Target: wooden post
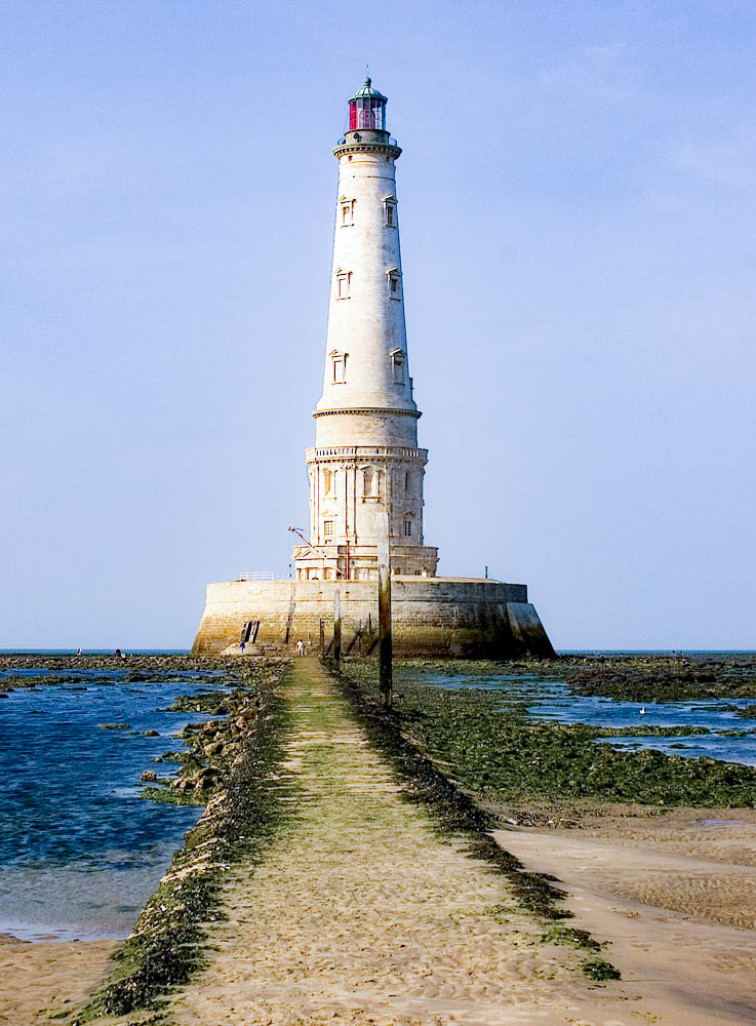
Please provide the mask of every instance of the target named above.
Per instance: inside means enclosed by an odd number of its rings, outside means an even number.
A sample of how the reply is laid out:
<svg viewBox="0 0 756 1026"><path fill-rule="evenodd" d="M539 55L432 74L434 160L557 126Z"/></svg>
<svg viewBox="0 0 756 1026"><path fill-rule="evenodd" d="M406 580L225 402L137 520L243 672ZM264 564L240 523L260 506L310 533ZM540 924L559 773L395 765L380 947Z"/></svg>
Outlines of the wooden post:
<svg viewBox="0 0 756 1026"><path fill-rule="evenodd" d="M393 691L391 604L391 573L389 531L389 513L378 514L378 554L379 644L379 679L384 709L390 709L392 705Z"/></svg>
<svg viewBox="0 0 756 1026"><path fill-rule="evenodd" d="M324 620L321 618L319 622L319 655L322 660L325 655L325 627Z"/></svg>
<svg viewBox="0 0 756 1026"><path fill-rule="evenodd" d="M337 665L340 666L341 660L341 642L342 638L341 623L341 616L340 589L337 584L334 593L334 612L333 635L333 657Z"/></svg>

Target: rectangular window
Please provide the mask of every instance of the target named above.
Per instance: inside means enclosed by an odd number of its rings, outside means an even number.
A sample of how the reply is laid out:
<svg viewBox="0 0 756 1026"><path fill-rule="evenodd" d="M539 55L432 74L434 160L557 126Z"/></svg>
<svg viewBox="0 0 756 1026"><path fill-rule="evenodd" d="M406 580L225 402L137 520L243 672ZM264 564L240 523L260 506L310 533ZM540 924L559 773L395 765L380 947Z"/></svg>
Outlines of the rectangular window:
<svg viewBox="0 0 756 1026"><path fill-rule="evenodd" d="M346 383L346 356L344 353L343 355L332 357L333 378L332 376L333 383Z"/></svg>
<svg viewBox="0 0 756 1026"><path fill-rule="evenodd" d="M351 273L345 272L337 273L337 298L340 300L344 300L349 299Z"/></svg>
<svg viewBox="0 0 756 1026"><path fill-rule="evenodd" d="M412 536L412 531L413 525L411 520L405 520L404 525L404 534L406 538Z"/></svg>
<svg viewBox="0 0 756 1026"><path fill-rule="evenodd" d="M391 355L393 378L394 383L402 385L405 383L405 370L404 353L400 350L394 350Z"/></svg>
<svg viewBox="0 0 756 1026"><path fill-rule="evenodd" d="M401 290L400 286L401 280L401 275L398 269L394 268L387 272L386 276L389 286L389 298L394 300L401 301Z"/></svg>
<svg viewBox="0 0 756 1026"><path fill-rule="evenodd" d="M324 538L332 538L334 534L334 522L331 520L325 520L324 523Z"/></svg>

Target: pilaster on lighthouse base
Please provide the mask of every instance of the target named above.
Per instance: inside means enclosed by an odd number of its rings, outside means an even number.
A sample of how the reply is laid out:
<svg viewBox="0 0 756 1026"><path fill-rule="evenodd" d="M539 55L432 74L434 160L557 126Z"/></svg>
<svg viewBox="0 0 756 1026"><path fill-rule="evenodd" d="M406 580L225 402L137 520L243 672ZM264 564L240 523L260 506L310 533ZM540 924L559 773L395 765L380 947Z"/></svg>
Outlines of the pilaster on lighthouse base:
<svg viewBox="0 0 756 1026"><path fill-rule="evenodd" d="M529 656L549 658L556 655L533 604L528 603L527 586L480 578L410 577L392 577L392 623L395 655L408 657L505 659ZM372 655L378 627L378 595L375 581L237 581L207 585L205 610L191 651L195 655L239 654L239 643L251 624L256 625L255 650L266 654L287 653L301 640L316 651L322 626L327 646L333 634L334 591L340 590L343 653Z"/></svg>

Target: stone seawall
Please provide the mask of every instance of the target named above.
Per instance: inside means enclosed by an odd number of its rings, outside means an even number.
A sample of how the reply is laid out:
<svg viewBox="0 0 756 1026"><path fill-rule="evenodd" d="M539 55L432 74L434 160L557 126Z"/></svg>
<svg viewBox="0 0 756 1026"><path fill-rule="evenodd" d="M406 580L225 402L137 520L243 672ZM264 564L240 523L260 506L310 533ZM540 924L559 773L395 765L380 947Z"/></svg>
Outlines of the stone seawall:
<svg viewBox="0 0 756 1026"><path fill-rule="evenodd" d="M402 656L469 658L508 658L524 655L551 656L555 654L533 604L528 603L526 586L484 579L396 577L392 579L392 622L395 654ZM207 585L206 606L191 652L198 655L238 654L240 634L248 621L260 621L255 647L247 651L281 652L294 647L299 639L309 644L310 650L317 650L322 620L327 645L332 639L335 590L340 588L343 647L344 652L369 654L376 638L378 610L377 584L371 581L279 581L236 581Z"/></svg>

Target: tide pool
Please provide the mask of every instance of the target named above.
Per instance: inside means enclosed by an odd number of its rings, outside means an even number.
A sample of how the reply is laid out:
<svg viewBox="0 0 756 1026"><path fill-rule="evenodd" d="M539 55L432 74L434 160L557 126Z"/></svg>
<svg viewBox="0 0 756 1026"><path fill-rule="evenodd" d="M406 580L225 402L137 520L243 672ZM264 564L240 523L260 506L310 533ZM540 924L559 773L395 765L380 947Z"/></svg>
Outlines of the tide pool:
<svg viewBox="0 0 756 1026"><path fill-rule="evenodd" d="M689 737L610 737L598 740L619 749L645 748L690 757L707 757L749 765L756 765L756 720L740 717L735 710L754 705L754 699L707 699L662 703L625 702L599 696L581 696L572 693L566 682L557 676L506 673L482 675L432 672L417 674L416 682L450 689L476 687L501 693L502 704L519 704L524 706L529 716L536 719L551 719L566 723L581 723L606 728L695 726L707 728L711 733ZM723 736L724 731L742 731L744 736Z"/></svg>
<svg viewBox="0 0 756 1026"><path fill-rule="evenodd" d="M139 798L141 771L154 768L162 776L173 775L176 763L155 764L154 758L169 750L182 750L182 742L172 736L192 720L192 715L163 711L178 695L206 689L223 678L189 671L156 672L154 676L129 670L88 670L77 665L65 670L2 670L0 677L39 675L40 686L16 689L0 700L0 779L2 786L0 821L0 930L24 939L118 938L128 934L140 909L166 869L186 830L196 823L202 809L153 803ZM65 683L43 684L45 677L67 677ZM101 724L129 724L125 729L102 729ZM143 731L158 731L158 736L144 737Z"/></svg>

